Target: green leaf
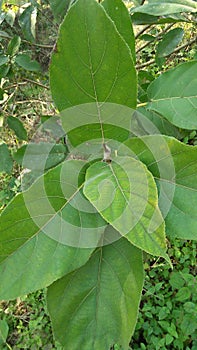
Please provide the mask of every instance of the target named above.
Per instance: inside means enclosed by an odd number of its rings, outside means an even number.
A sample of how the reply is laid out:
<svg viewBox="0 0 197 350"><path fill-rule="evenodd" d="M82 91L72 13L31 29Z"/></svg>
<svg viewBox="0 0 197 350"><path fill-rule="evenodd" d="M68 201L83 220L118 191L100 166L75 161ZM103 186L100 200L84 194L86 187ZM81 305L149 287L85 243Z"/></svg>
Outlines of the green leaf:
<svg viewBox="0 0 197 350"><path fill-rule="evenodd" d="M12 160L10 152L6 144L5 143L1 143L3 144L0 144L0 172L5 172L9 174L11 173L13 164L13 160Z"/></svg>
<svg viewBox="0 0 197 350"><path fill-rule="evenodd" d="M0 345L2 345L6 343L6 341L8 334L9 328L7 322L4 320L0 320Z"/></svg>
<svg viewBox="0 0 197 350"><path fill-rule="evenodd" d="M5 209L2 213L0 219L0 273L1 277L0 292L0 299L12 299L17 297L47 286L59 278L83 265L88 260L104 231L106 226L105 222L86 199L81 195L80 190L83 186L83 179L81 179L79 185L79 173L85 162L74 160L70 160L58 166L39 178L28 190L16 196Z"/></svg>
<svg viewBox="0 0 197 350"><path fill-rule="evenodd" d="M50 80L52 95L56 105L60 110L77 105L92 102L96 103L101 102L113 102L135 108L136 104L136 74L135 69L129 48L118 32L114 24L107 14L103 7L94 0L79 0L70 9L65 18L61 26L57 43L57 48L53 54L50 69Z"/></svg>
<svg viewBox="0 0 197 350"><path fill-rule="evenodd" d="M16 36L13 37L10 41L8 45L7 52L8 55L13 56L18 52L21 42L21 38L20 37L16 35Z"/></svg>
<svg viewBox="0 0 197 350"><path fill-rule="evenodd" d="M187 300L190 299L191 293L191 289L187 287L182 287L176 294L175 296L176 300L182 302Z"/></svg>
<svg viewBox="0 0 197 350"><path fill-rule="evenodd" d="M31 5L30 5L23 11L19 18L19 24L22 30L24 36L27 41L34 42L35 40L35 28L37 16L37 10L35 6Z"/></svg>
<svg viewBox="0 0 197 350"><path fill-rule="evenodd" d="M15 11L14 11L10 9L6 12L6 14L5 19L8 24L12 27L13 27L15 20L16 15Z"/></svg>
<svg viewBox="0 0 197 350"><path fill-rule="evenodd" d="M179 289L184 286L185 282L183 278L181 273L179 272L172 272L170 276L170 278L169 282L172 288L175 289Z"/></svg>
<svg viewBox="0 0 197 350"><path fill-rule="evenodd" d="M172 343L174 339L170 334L168 334L165 336L166 344L167 345L168 345Z"/></svg>
<svg viewBox="0 0 197 350"><path fill-rule="evenodd" d="M192 130L197 128L196 108L197 104L197 88L196 79L197 61L190 61L182 64L164 73L151 83L147 90L148 96L151 102L148 103L147 108L160 114L168 120L173 124L181 128L186 129Z"/></svg>
<svg viewBox="0 0 197 350"><path fill-rule="evenodd" d="M195 1L189 0L166 0L162 1L162 0L158 2L157 1L146 4L142 6L136 7L131 9L131 13L143 13L156 16L161 16L182 12L197 12L197 5Z"/></svg>
<svg viewBox="0 0 197 350"><path fill-rule="evenodd" d="M155 24L175 23L178 22L188 22L188 19L182 15L178 13L176 14L172 14L169 16L155 16L144 13L137 12L132 14L131 15L132 23L136 25Z"/></svg>
<svg viewBox="0 0 197 350"><path fill-rule="evenodd" d="M186 145L170 137L158 135L151 136L144 136L140 138L134 138L125 142L125 145L133 152L133 156L138 157L148 168L153 175L157 183L159 191L159 206L164 217L165 217L166 231L167 235L172 238L174 237L184 239L197 239L197 209L196 205L197 197L197 173L196 169L197 159L197 147Z"/></svg>
<svg viewBox="0 0 197 350"><path fill-rule="evenodd" d="M10 68L10 65L6 64L1 66L0 67L0 79L6 77L9 72Z"/></svg>
<svg viewBox="0 0 197 350"><path fill-rule="evenodd" d="M9 60L8 56L2 55L0 57L0 66L1 66L7 63Z"/></svg>
<svg viewBox="0 0 197 350"><path fill-rule="evenodd" d="M114 23L119 33L128 45L131 51L134 63L136 62L135 51L135 39L132 25L130 16L128 10L122 0L115 0L113 1L109 0L105 0L101 3L107 13Z"/></svg>
<svg viewBox="0 0 197 350"><path fill-rule="evenodd" d="M151 174L142 163L130 157L117 157L110 163L96 162L87 169L85 186L84 187L84 194L95 207L104 219L109 223L132 243L139 248L151 254L165 257L169 261L165 252L166 248L165 239L165 232L163 220L158 207L156 185Z"/></svg>
<svg viewBox="0 0 197 350"><path fill-rule="evenodd" d="M24 145L17 150L13 155L13 159L19 164L26 168L36 171L41 171L49 169L64 161L68 152L67 146L62 144L58 144L39 142L41 143L29 143L28 145Z"/></svg>
<svg viewBox="0 0 197 350"><path fill-rule="evenodd" d="M66 348L74 350L82 349L85 350L99 350L109 349L114 343L122 345L124 349L128 349L130 338L134 330L136 321L138 308L143 284L143 271L141 251L134 247L126 239L122 238L116 242L96 250L86 265L56 282L48 288L48 307L52 322L55 336L62 344Z"/></svg>
<svg viewBox="0 0 197 350"><path fill-rule="evenodd" d="M41 70L41 67L39 63L35 60L31 60L31 57L29 55L25 54L20 54L15 58L15 62L21 67L29 71L32 71L37 72Z"/></svg>
<svg viewBox="0 0 197 350"><path fill-rule="evenodd" d="M18 138L22 140L27 140L27 132L25 128L24 127L23 123L17 118L12 116L8 116L7 121L7 125L8 123L9 128L13 130Z"/></svg>
<svg viewBox="0 0 197 350"><path fill-rule="evenodd" d="M156 57L163 57L167 56L173 52L176 47L181 41L184 35L184 30L181 28L175 28L165 34L162 39L157 46L156 51Z"/></svg>
<svg viewBox="0 0 197 350"><path fill-rule="evenodd" d="M50 0L50 6L52 10L54 16L57 20L61 20L65 15L69 7L74 1L72 0Z"/></svg>

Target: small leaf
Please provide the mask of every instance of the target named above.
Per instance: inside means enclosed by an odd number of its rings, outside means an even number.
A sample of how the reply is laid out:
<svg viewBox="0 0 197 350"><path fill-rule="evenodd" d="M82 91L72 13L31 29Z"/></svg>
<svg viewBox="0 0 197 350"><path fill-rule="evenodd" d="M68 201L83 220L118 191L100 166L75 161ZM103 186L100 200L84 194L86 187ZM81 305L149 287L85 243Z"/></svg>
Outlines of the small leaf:
<svg viewBox="0 0 197 350"><path fill-rule="evenodd" d="M168 345L172 343L174 339L170 334L168 334L165 336L166 344L167 345Z"/></svg>
<svg viewBox="0 0 197 350"><path fill-rule="evenodd" d="M9 174L11 173L13 164L13 161L11 157L11 154L6 144L4 143L2 144L0 144L0 172L5 172Z"/></svg>
<svg viewBox="0 0 197 350"><path fill-rule="evenodd" d="M184 30L181 28L175 28L165 34L162 39L157 46L156 51L156 57L163 57L167 56L173 52L176 47L181 41L184 35Z"/></svg>
<svg viewBox="0 0 197 350"><path fill-rule="evenodd" d="M175 125L181 128L190 130L197 129L196 107L197 95L196 73L197 67L197 61L192 61L181 64L174 68L166 72L161 75L154 81L150 84L147 90L148 96L150 101L147 106L147 108L160 114L165 118Z"/></svg>
<svg viewBox="0 0 197 350"><path fill-rule="evenodd" d="M12 129L15 133L18 138L22 140L27 140L27 133L26 129L25 129L23 124L18 118L11 116L10 115L7 119L7 123L10 129Z"/></svg>
<svg viewBox="0 0 197 350"><path fill-rule="evenodd" d="M18 52L21 42L21 38L18 36L14 36L11 40L8 45L7 52L8 55L13 56Z"/></svg>
<svg viewBox="0 0 197 350"><path fill-rule="evenodd" d="M157 194L156 185L151 175L145 166L140 162L130 157L116 157L110 164L99 162L93 164L87 170L84 191L85 195L95 207L104 219L133 244L139 248L153 255L162 256L169 260L165 252L166 248L165 239L165 231L162 217L159 210L157 200Z"/></svg>
<svg viewBox="0 0 197 350"><path fill-rule="evenodd" d="M1 66L0 67L0 79L6 77L9 72L10 68L10 65L6 64Z"/></svg>
<svg viewBox="0 0 197 350"><path fill-rule="evenodd" d="M8 337L9 328L7 322L4 320L0 320L0 345L2 345L6 343L7 335Z"/></svg>
<svg viewBox="0 0 197 350"><path fill-rule="evenodd" d="M41 67L39 63L35 60L31 60L31 57L29 55L25 54L20 54L15 58L15 62L21 67L29 71L32 71L37 72L41 70Z"/></svg>
<svg viewBox="0 0 197 350"><path fill-rule="evenodd" d="M12 27L13 27L15 20L16 14L13 10L9 9L6 13L5 19L8 24Z"/></svg>
<svg viewBox="0 0 197 350"><path fill-rule="evenodd" d="M0 66L1 66L7 63L9 60L8 56L2 55L0 55Z"/></svg>
<svg viewBox="0 0 197 350"><path fill-rule="evenodd" d="M86 350L99 350L110 349L111 345L117 343L123 346L123 349L128 349L130 339L135 327L137 317L137 313L143 284L143 271L141 251L134 247L126 239L122 238L116 242L98 249L94 252L90 259L83 267L64 277L56 282L48 288L47 302L50 315L52 319L53 328L56 338L65 348L75 350L81 349Z"/></svg>
<svg viewBox="0 0 197 350"><path fill-rule="evenodd" d="M191 289L187 287L183 287L180 289L179 290L175 296L176 300L182 302L189 299L191 295Z"/></svg>
<svg viewBox="0 0 197 350"><path fill-rule="evenodd" d="M34 42L35 40L35 28L37 16L37 8L32 5L31 5L27 7L20 16L19 19L19 24L23 32L25 39L31 42Z"/></svg>
<svg viewBox="0 0 197 350"><path fill-rule="evenodd" d="M183 278L180 272L172 272L170 278L169 282L173 289L179 289L184 286L185 283Z"/></svg>

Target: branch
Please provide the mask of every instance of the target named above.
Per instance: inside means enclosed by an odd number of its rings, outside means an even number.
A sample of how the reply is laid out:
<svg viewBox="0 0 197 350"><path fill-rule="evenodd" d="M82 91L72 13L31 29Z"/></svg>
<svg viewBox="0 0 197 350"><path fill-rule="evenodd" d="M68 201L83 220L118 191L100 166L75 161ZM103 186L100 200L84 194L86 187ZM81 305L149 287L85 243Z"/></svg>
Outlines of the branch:
<svg viewBox="0 0 197 350"><path fill-rule="evenodd" d="M192 39L191 41L189 41L186 43L176 48L173 52L166 56L164 57L168 57L172 54L176 53L186 47L191 45L196 42L196 38ZM136 69L143 68L148 66L154 63L155 61L155 59L153 59L149 61L138 65L136 65Z"/></svg>
<svg viewBox="0 0 197 350"><path fill-rule="evenodd" d="M161 36L167 32L174 24L173 22L172 24L168 25L163 31L156 36L155 37L153 41L157 40ZM148 42L142 46L138 49L137 48L136 53L140 52L142 50L150 44L150 42Z"/></svg>
<svg viewBox="0 0 197 350"><path fill-rule="evenodd" d="M136 39L148 29L152 26L152 24L148 24L150 25L147 25L141 30L136 34L135 39Z"/></svg>
<svg viewBox="0 0 197 350"><path fill-rule="evenodd" d="M48 90L49 90L49 87L39 82L37 82L33 80L25 78L24 79L25 81L31 83L35 85L37 85Z"/></svg>

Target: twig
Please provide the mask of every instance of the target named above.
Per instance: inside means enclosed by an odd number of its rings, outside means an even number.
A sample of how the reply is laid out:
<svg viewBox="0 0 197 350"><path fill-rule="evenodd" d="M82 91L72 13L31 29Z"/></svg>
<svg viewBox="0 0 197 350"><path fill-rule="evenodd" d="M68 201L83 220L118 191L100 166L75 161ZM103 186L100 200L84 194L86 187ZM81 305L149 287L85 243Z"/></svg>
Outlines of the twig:
<svg viewBox="0 0 197 350"><path fill-rule="evenodd" d="M177 47L173 52L165 56L165 57L169 57L170 55L179 51L186 47L191 45L196 42L196 38L194 38L194 39L182 45ZM136 69L142 68L150 65L154 63L155 61L155 59L153 59L149 61L138 65L136 65Z"/></svg>
<svg viewBox="0 0 197 350"><path fill-rule="evenodd" d="M50 100L52 101L48 100L44 101L41 99L32 99L34 100L29 99L31 100L16 101L15 104L22 104L29 103L33 103L40 102L38 103L42 102L44 104L52 103L54 101Z"/></svg>
<svg viewBox="0 0 197 350"><path fill-rule="evenodd" d="M154 63L155 61L155 59L153 59L149 61L138 65L136 65L136 69L142 68L150 65Z"/></svg>
<svg viewBox="0 0 197 350"><path fill-rule="evenodd" d="M155 36L153 41L157 40L161 36L167 32L165 31L167 31L175 24L173 23L169 25L163 30L163 31L156 36ZM136 53L140 52L142 50L149 45L150 42L148 42L142 46L138 49L137 48Z"/></svg>
<svg viewBox="0 0 197 350"><path fill-rule="evenodd" d="M135 39L136 39L148 29L152 26L152 24L148 24L150 25L147 25L141 30L136 34Z"/></svg>
<svg viewBox="0 0 197 350"><path fill-rule="evenodd" d="M43 84L27 78L24 78L25 81L31 83L35 85L37 85L48 90L49 90L49 87Z"/></svg>
<svg viewBox="0 0 197 350"><path fill-rule="evenodd" d="M54 48L54 45L41 44L33 43L24 39L21 40L21 41L29 45L39 47L41 48L52 49ZM0 38L2 38L10 40L12 39L12 37L8 35L5 36L5 35L0 34Z"/></svg>

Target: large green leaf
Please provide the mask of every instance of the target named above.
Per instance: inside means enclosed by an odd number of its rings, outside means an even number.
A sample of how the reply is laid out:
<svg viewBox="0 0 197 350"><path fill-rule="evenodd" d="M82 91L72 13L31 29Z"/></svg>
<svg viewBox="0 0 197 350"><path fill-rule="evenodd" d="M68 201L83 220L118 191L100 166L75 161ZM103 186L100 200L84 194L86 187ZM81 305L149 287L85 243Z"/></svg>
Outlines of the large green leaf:
<svg viewBox="0 0 197 350"><path fill-rule="evenodd" d="M81 176L79 185L79 172L86 162L70 160L48 172L45 176L41 176L27 191L17 195L5 209L2 213L0 219L0 273L1 277L0 292L0 299L10 299L47 286L60 277L84 264L88 259L93 250L105 229L106 224L90 203L80 193L80 189L83 185L83 177Z"/></svg>
<svg viewBox="0 0 197 350"><path fill-rule="evenodd" d="M136 59L135 54L135 39L134 35L130 16L128 10L122 0L116 0L110 1L112 0L103 0L102 5L105 9L107 13L115 24L118 31L130 48L134 63L135 63Z"/></svg>
<svg viewBox="0 0 197 350"><path fill-rule="evenodd" d="M64 161L68 152L67 146L62 144L56 144L44 142L38 143L29 143L28 145L24 145L17 150L17 151L13 153L13 157L16 162L24 167L32 170L41 171L49 169Z"/></svg>
<svg viewBox="0 0 197 350"><path fill-rule="evenodd" d="M69 7L74 1L75 0L50 0L50 5L54 16L57 20L61 20L65 15Z"/></svg>
<svg viewBox="0 0 197 350"><path fill-rule="evenodd" d="M156 185L151 174L141 162L129 157L117 157L110 163L96 162L87 169L85 186L84 187L84 194L96 208L106 221L110 223L113 227L129 240L133 244L139 248L151 254L165 257L167 259L165 239L165 232L163 219L158 208L157 193Z"/></svg>
<svg viewBox="0 0 197 350"><path fill-rule="evenodd" d="M141 138L134 138L126 141L126 144L143 163L145 163L154 176L159 188L159 206L165 219L167 236L185 239L197 239L197 161L197 147L189 146L182 143L173 138L159 135L155 135L153 136L145 136Z"/></svg>
<svg viewBox="0 0 197 350"><path fill-rule="evenodd" d="M162 115L167 119L173 124L181 128L188 129L192 130L197 128L196 108L197 108L197 82L196 77L197 65L197 61L190 61L182 64L164 73L151 83L147 90L148 96L151 102L147 106L148 109L155 111Z"/></svg>
<svg viewBox="0 0 197 350"><path fill-rule="evenodd" d="M136 7L131 9L132 14L133 13L142 13L157 16L161 16L166 15L183 12L197 12L197 5L195 1L189 0L164 0L162 1L151 1L147 4L145 4L142 6Z"/></svg>
<svg viewBox="0 0 197 350"><path fill-rule="evenodd" d="M85 103L112 102L129 106L135 109L136 103L136 74L134 65L130 50L128 46L119 34L114 24L102 6L94 0L79 0L71 7L64 20L60 28L59 37L57 43L57 47L52 57L50 72L50 80L52 95L56 105L60 110L73 106Z"/></svg>
<svg viewBox="0 0 197 350"><path fill-rule="evenodd" d="M176 47L180 42L182 39L184 34L184 30L181 28L175 28L165 34L162 39L158 44L156 50L156 56L159 57L164 57L172 53Z"/></svg>
<svg viewBox="0 0 197 350"><path fill-rule="evenodd" d="M55 337L61 342L65 349L80 350L109 350L112 345L116 343L122 345L123 349L127 350L130 339L135 327L139 302L143 284L143 268L141 251L134 247L126 239L122 238L113 244L97 249L85 266L55 282L48 290L48 308L52 321Z"/></svg>

